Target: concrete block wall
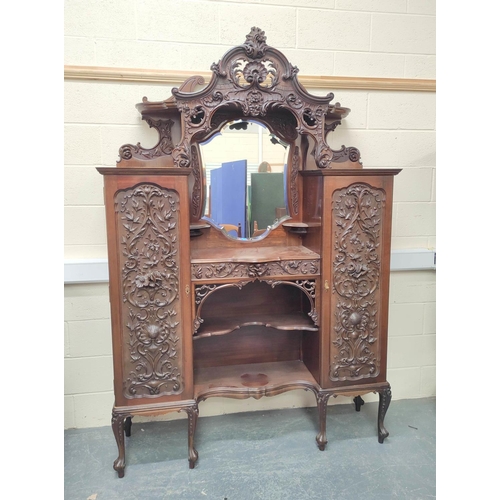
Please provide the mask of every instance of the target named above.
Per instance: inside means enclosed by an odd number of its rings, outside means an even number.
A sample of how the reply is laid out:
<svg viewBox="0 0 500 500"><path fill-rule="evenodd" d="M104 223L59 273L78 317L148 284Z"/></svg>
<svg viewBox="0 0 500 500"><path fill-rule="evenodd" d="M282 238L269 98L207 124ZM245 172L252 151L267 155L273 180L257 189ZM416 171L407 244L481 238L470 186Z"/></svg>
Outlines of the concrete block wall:
<svg viewBox="0 0 500 500"><path fill-rule="evenodd" d="M435 79L435 0L277 0L231 1L175 0L66 0L65 5L65 65L196 71L206 71L232 46L241 44L253 25L265 30L269 44L282 50L303 75ZM364 167L403 167L395 182L395 202L393 220L393 249L434 249L436 186L435 94L428 92L336 89L334 101L352 109L347 119L329 138L332 146L354 146L360 149ZM101 177L94 167L115 165L120 145L139 142L147 148L156 144L156 132L143 123L134 106L145 96L154 101L170 97L170 85L70 80L65 81L64 109L65 173L64 180L65 256L67 260L106 258L106 239ZM109 425L113 400L110 314L107 283L65 285L64 319L65 369L65 428ZM391 272L388 379L393 387L393 399L416 398L435 395L436 351L436 321L435 274L434 270ZM211 399L200 405L200 416L260 409L315 405L314 396L300 390L276 397L241 401ZM324 96L329 90L308 88L311 93ZM350 402L347 398L330 399L332 404ZM174 414L165 418L185 418Z"/></svg>

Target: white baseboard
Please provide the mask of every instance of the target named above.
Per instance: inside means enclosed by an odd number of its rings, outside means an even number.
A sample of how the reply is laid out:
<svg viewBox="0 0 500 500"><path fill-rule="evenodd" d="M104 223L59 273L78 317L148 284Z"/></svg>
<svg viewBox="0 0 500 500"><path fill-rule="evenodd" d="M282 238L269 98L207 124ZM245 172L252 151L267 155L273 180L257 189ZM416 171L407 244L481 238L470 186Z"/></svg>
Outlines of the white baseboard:
<svg viewBox="0 0 500 500"><path fill-rule="evenodd" d="M64 284L92 283L108 282L109 278L108 271L108 263L107 259L82 259L80 260L67 260L64 264ZM436 270L436 253L434 250L422 249L409 249L407 250L395 250L391 252L391 271L426 270Z"/></svg>

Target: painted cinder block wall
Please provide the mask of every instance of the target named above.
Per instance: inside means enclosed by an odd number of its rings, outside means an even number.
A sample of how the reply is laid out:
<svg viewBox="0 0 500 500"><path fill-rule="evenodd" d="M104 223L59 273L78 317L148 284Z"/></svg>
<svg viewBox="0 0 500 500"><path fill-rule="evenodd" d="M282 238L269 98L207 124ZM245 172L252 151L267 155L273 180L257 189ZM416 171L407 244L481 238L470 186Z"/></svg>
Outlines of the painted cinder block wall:
<svg viewBox="0 0 500 500"><path fill-rule="evenodd" d="M435 79L435 0L265 0L243 1L117 0L69 0L65 1L65 65L196 71L206 71L230 48L243 42L252 25L265 30L269 45L277 47L306 75ZM134 106L145 96L154 101L170 97L170 85L66 79L64 100L65 132L64 225L66 260L107 258L102 176L94 168L98 166L115 166L120 145L139 142L147 148L156 144L156 132L143 123ZM334 101L352 109L346 121L330 136L331 146L355 146L360 150L364 166L404 168L395 179L395 202L393 220L393 249L435 249L435 92L336 89ZM113 400L110 314L107 283L65 284L64 329L65 361L65 428L109 425ZM391 272L388 374L394 399L418 398L436 395L436 321L435 270ZM315 405L314 396L304 391L295 391L272 398L240 401L213 398L200 405L200 416L252 410ZM329 90L308 88L311 93L324 96ZM351 402L339 396L331 404ZM165 418L185 418L173 413ZM364 400L376 400L368 394Z"/></svg>

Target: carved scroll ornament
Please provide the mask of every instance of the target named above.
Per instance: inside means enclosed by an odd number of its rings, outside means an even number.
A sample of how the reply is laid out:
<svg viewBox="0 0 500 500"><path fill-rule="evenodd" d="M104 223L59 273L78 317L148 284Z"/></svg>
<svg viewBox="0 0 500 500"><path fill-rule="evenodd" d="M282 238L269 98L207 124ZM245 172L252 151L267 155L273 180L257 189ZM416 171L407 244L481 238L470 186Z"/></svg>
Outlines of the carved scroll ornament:
<svg viewBox="0 0 500 500"><path fill-rule="evenodd" d="M181 360L182 348L179 329L180 306L179 299L179 256L178 227L179 194L175 191L144 183L133 188L118 192L115 197L115 209L119 222L120 261L122 282L123 318L124 328L128 333L128 339L124 341L124 382L123 391L126 398L163 396L182 392L183 384Z"/></svg>
<svg viewBox="0 0 500 500"><path fill-rule="evenodd" d="M332 199L334 246L333 277L332 282L334 286L332 292L336 295L332 339L333 346L330 369L330 379L334 381L343 380L355 380L363 378L376 377L379 372L378 322L380 262L381 256L380 237L385 201L385 194L383 190L374 188L363 183L357 183L346 188L335 191Z"/></svg>
<svg viewBox="0 0 500 500"><path fill-rule="evenodd" d="M317 275L319 272L319 260L283 260L283 261L256 263L241 263L227 262L223 263L191 264L191 276L193 281L226 278L247 278L251 279L264 277L277 276L288 276Z"/></svg>
<svg viewBox="0 0 500 500"><path fill-rule="evenodd" d="M174 122L170 119L161 119L155 120L151 118L145 117L145 120L151 128L155 128L158 132L159 136L159 142L152 148L143 148L139 142L137 145L128 144L121 146L119 150L119 164L121 160L129 160L134 158L150 160L162 156L171 155L174 148L171 131Z"/></svg>

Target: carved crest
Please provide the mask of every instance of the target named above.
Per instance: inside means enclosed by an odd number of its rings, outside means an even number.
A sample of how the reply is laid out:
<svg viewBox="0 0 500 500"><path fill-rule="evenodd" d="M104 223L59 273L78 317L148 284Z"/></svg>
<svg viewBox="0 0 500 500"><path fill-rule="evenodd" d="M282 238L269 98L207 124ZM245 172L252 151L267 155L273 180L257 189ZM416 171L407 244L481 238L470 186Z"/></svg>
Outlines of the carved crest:
<svg viewBox="0 0 500 500"><path fill-rule="evenodd" d="M230 109L239 111L240 116L264 119L271 111L286 110L293 118L295 130L300 134L313 138L314 147L311 153L318 168L332 168L332 163L359 160L359 152L353 148L343 148L338 151L331 150L324 137L332 128L326 121L326 117L331 110L329 104L334 96L332 92L323 97L313 96L304 89L297 79L298 68L292 65L280 51L267 45L265 33L257 27L253 27L243 44L228 51L219 62L211 65L213 73L210 83L199 92L188 93L176 88L171 89L183 120L183 135L180 142L174 149L172 154L175 165L181 167L193 166L190 145L209 136L218 125L212 120L220 110Z"/></svg>

